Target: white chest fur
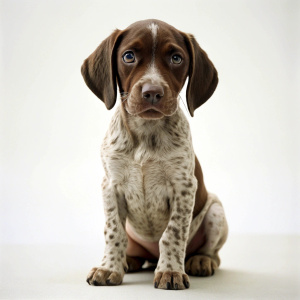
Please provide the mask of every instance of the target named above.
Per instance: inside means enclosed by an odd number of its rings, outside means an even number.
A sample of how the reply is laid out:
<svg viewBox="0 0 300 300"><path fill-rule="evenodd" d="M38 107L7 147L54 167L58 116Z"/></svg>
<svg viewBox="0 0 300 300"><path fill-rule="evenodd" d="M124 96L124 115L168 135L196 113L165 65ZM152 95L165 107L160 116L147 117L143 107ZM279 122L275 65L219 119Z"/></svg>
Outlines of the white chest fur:
<svg viewBox="0 0 300 300"><path fill-rule="evenodd" d="M180 110L167 120L161 120L153 122L146 121L135 117L127 120L130 131L126 128L119 108L113 118L102 147L102 156L104 168L106 172L106 181L117 190L122 201L126 201L127 219L138 235L149 241L158 241L166 227L169 220L172 203L174 186L183 178L193 178L194 158L188 123Z"/></svg>

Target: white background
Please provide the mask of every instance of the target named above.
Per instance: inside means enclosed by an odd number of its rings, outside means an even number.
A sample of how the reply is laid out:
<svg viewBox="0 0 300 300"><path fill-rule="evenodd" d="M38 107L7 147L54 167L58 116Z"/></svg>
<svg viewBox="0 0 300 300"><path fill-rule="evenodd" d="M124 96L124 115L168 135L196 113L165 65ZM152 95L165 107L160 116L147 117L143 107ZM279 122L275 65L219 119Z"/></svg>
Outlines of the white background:
<svg viewBox="0 0 300 300"><path fill-rule="evenodd" d="M106 111L104 104L87 88L80 74L81 62L116 28L123 29L135 21L150 18L161 19L186 32L194 34L202 48L206 51L218 70L220 83L213 97L196 112L194 118L189 117L192 130L195 151L203 168L206 184L209 190L219 195L225 208L231 233L278 234L299 234L299 185L300 181L299 138L299 55L299 1L252 1L189 1L164 0L154 1L97 1L1 0L1 121L1 195L0 230L2 243L91 243L102 241L103 219L100 184L103 173L100 158L100 145L113 111ZM181 95L185 101L185 90Z"/></svg>

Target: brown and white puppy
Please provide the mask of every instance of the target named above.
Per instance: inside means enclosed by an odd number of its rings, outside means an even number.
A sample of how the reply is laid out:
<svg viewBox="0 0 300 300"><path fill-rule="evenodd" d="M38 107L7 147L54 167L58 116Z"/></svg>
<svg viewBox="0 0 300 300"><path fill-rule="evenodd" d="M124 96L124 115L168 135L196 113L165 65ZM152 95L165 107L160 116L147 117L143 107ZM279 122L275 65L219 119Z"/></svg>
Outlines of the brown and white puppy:
<svg viewBox="0 0 300 300"><path fill-rule="evenodd" d="M220 263L218 252L227 239L227 224L221 203L216 196L206 191L201 168L193 149L191 136L188 122L178 104L179 94L187 77L189 78L186 97L189 111L192 116L197 108L210 98L218 83L217 71L205 53L200 47L192 35L184 33L161 21L155 20L145 20L133 24L124 30L115 30L82 64L82 74L86 83L93 93L103 101L109 110L116 104L118 84L122 100L113 117L103 143L101 152L105 175L102 185L104 206L106 219L105 232L106 246L101 266L92 269L87 278L88 284L99 285L120 285L126 271L136 271L142 268L143 263L147 260L157 260L153 286L164 289L184 289L190 286L188 274L196 276L211 276Z"/></svg>

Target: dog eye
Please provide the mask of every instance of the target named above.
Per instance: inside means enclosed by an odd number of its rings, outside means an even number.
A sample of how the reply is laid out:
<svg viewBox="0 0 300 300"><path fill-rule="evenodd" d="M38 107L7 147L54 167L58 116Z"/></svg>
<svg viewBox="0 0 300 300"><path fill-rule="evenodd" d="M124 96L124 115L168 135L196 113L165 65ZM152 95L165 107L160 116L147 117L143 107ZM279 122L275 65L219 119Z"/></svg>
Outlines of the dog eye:
<svg viewBox="0 0 300 300"><path fill-rule="evenodd" d="M131 63L135 62L135 56L133 52L131 51L126 52L123 56L123 61L126 63Z"/></svg>
<svg viewBox="0 0 300 300"><path fill-rule="evenodd" d="M172 63L175 64L180 64L182 61L182 57L179 55L173 55L171 59Z"/></svg>

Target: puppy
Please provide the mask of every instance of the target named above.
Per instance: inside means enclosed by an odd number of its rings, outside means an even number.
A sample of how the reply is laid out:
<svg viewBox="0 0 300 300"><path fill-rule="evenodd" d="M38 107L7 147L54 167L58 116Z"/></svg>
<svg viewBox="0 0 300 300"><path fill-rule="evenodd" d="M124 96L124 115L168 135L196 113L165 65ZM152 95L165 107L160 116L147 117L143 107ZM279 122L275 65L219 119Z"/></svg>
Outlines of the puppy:
<svg viewBox="0 0 300 300"><path fill-rule="evenodd" d="M195 276L211 276L220 263L218 252L227 239L227 224L222 204L215 195L207 192L204 184L202 171L198 160L194 152L188 121L179 106L179 94L188 76L186 99L189 112L193 116L196 109L209 99L215 90L218 82L217 71L205 52L200 47L193 36L180 31L162 21L154 20L145 20L133 24L124 30L116 30L84 61L81 72L87 85L95 95L103 101L108 109L113 108L116 102L118 85L121 101L115 112L102 145L101 154L105 174L102 184L103 198L106 221L104 234L106 242L104 254L100 267L93 268L88 275L87 282L92 285L121 285L125 271L139 271L146 260L157 262L154 278L154 287L162 289L184 289L190 286L188 274Z"/></svg>

